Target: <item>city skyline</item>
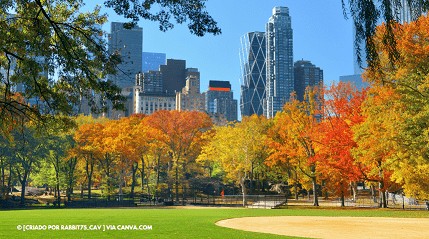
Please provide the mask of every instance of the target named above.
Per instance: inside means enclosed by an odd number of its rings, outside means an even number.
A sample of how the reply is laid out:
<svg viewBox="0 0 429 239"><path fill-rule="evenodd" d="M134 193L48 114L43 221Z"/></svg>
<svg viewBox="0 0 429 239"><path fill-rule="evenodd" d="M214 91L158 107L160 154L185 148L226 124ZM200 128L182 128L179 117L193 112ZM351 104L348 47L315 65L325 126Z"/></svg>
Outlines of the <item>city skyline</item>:
<svg viewBox="0 0 429 239"><path fill-rule="evenodd" d="M247 1L239 0L233 1L220 0L207 2L207 10L217 21L223 32L220 36L207 35L201 38L191 35L185 25L176 25L174 29L166 32L159 31L157 23L148 21L140 21L139 26L143 28L143 52L161 52L166 53L169 59L184 59L191 65L198 68L201 73L201 89L207 88L209 80L222 80L231 81L232 89L236 94L240 94L240 62L239 57L240 37L248 32L257 31L265 31L265 25L271 15L273 6L285 6L289 8L294 32L294 58L310 60L324 70L326 83L329 84L333 81L338 81L340 75L348 75L353 73L353 44L352 21L344 19L340 1L321 2L314 0L303 2L288 2L272 0L263 1L251 0ZM109 22L116 21L125 21L125 19L118 17L111 10L107 10ZM96 3L101 4L101 0L87 3L88 10L92 8ZM102 28L108 32L107 23Z"/></svg>

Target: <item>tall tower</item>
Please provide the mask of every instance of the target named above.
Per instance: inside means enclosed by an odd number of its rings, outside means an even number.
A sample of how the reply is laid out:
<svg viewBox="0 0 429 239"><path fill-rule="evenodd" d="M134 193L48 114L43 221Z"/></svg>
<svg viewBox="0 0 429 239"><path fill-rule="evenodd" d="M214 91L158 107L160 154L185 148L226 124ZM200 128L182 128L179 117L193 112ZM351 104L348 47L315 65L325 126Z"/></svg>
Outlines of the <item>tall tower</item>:
<svg viewBox="0 0 429 239"><path fill-rule="evenodd" d="M294 90L293 52L293 33L291 25L291 19L288 7L275 7L269 20L266 26L266 51L267 49L266 58L267 73L266 80L266 115L268 119L274 117L277 112L281 110L284 104L289 101L290 95Z"/></svg>
<svg viewBox="0 0 429 239"><path fill-rule="evenodd" d="M241 42L240 59L242 76L241 77L241 96L240 100L241 116L249 116L254 114L263 115L264 113L265 88L266 84L266 37L264 32L250 32L241 37Z"/></svg>
<svg viewBox="0 0 429 239"><path fill-rule="evenodd" d="M117 67L117 73L114 75L110 75L109 78L111 80L118 86L121 88L133 87L135 80L135 75L142 71L142 55L143 35L143 31L141 27L134 27L130 29L126 29L123 27L123 23L117 22L111 22L111 32L109 36L108 43L108 49L110 54L117 52L120 54L121 59L121 63Z"/></svg>

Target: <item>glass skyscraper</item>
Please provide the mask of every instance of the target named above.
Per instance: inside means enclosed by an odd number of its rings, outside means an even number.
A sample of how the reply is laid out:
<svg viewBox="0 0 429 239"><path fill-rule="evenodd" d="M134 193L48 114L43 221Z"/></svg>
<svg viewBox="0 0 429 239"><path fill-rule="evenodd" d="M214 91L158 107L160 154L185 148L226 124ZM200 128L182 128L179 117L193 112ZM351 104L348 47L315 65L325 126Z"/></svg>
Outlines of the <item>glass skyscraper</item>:
<svg viewBox="0 0 429 239"><path fill-rule="evenodd" d="M293 33L291 25L291 19L288 7L275 7L273 10L273 14L270 18L266 26L266 46L267 50L266 57L267 76L266 81L266 118L273 118L277 112L281 110L284 104L289 101L290 95L294 90L293 48Z"/></svg>
<svg viewBox="0 0 429 239"><path fill-rule="evenodd" d="M264 32L250 32L241 37L241 42L240 59L242 76L241 77L241 98L240 100L241 116L249 116L255 114L260 115L264 115L264 105L266 81L266 36Z"/></svg>
<svg viewBox="0 0 429 239"><path fill-rule="evenodd" d="M135 80L135 75L142 71L142 57L143 35L143 31L141 27L134 27L131 29L126 29L123 27L123 23L117 22L111 22L111 32L109 36L108 43L109 54L116 52L120 54L122 62L117 65L117 73L114 75L110 75L109 78L111 80L118 86L121 88L133 87Z"/></svg>

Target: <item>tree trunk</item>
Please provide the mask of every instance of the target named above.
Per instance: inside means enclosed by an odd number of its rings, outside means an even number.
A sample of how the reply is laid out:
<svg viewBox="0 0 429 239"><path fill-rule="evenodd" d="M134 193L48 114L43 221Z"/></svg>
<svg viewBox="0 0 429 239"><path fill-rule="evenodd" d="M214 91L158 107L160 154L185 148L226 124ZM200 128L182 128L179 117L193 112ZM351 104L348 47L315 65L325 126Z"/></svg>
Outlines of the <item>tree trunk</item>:
<svg viewBox="0 0 429 239"><path fill-rule="evenodd" d="M5 175L5 165L3 160L0 160L1 164L1 183L0 188L1 186L1 191L2 199L5 200L6 198L6 192L7 192L5 180L6 180Z"/></svg>
<svg viewBox="0 0 429 239"><path fill-rule="evenodd" d="M9 164L9 175L7 185L7 190L6 199L8 199L9 191L11 194L12 190L12 179L13 175L12 177L13 172L12 168L12 164Z"/></svg>
<svg viewBox="0 0 429 239"><path fill-rule="evenodd" d="M92 156L90 156L91 158L86 160L85 171L86 169L86 174L88 181L88 199L91 199L91 195L92 181L93 169L94 165L93 161Z"/></svg>
<svg viewBox="0 0 429 239"><path fill-rule="evenodd" d="M110 172L110 168L108 165L106 169L107 185L107 200L110 201L111 197L111 183Z"/></svg>
<svg viewBox="0 0 429 239"><path fill-rule="evenodd" d="M73 187L75 182L74 179L74 174L76 167L77 162L77 158L75 157L68 160L67 167L68 165L67 172L68 177L67 180L67 191L66 189L67 197L67 201L71 201L71 197L73 193Z"/></svg>
<svg viewBox="0 0 429 239"><path fill-rule="evenodd" d="M158 187L160 179L160 161L161 155L158 155L157 164L157 174L156 179L155 194L155 198L159 197L158 196L157 194L158 190Z"/></svg>
<svg viewBox="0 0 429 239"><path fill-rule="evenodd" d="M243 201L242 199L243 203L243 207L246 207L247 205L247 189L245 183L245 177L242 177L240 181L240 184L242 189Z"/></svg>
<svg viewBox="0 0 429 239"><path fill-rule="evenodd" d="M182 178L182 204L185 205L186 195L186 183L185 185L186 180L183 175ZM186 165L184 162L182 165L183 173L184 176L186 173Z"/></svg>
<svg viewBox="0 0 429 239"><path fill-rule="evenodd" d="M178 160L177 158L175 165L175 200L177 204L179 201L179 183L178 166Z"/></svg>
<svg viewBox="0 0 429 239"><path fill-rule="evenodd" d="M123 199L123 188L124 174L124 170L122 169L120 170L119 179L119 190L118 201L122 201Z"/></svg>
<svg viewBox="0 0 429 239"><path fill-rule="evenodd" d="M172 195L172 180L171 176L172 172L171 173L172 169L172 165L173 161L171 159L168 163L167 176L167 192L169 200L173 200Z"/></svg>
<svg viewBox="0 0 429 239"><path fill-rule="evenodd" d="M381 181L379 183L379 190L380 202L379 207L382 208L387 208L387 203L385 190L383 189L384 187L384 183L385 182Z"/></svg>
<svg viewBox="0 0 429 239"><path fill-rule="evenodd" d="M341 191L341 207L345 207L345 198L344 193L345 192Z"/></svg>
<svg viewBox="0 0 429 239"><path fill-rule="evenodd" d="M377 198L375 190L375 187L372 183L370 186L371 195L374 203L377 203Z"/></svg>
<svg viewBox="0 0 429 239"><path fill-rule="evenodd" d="M295 201L296 199L297 201L299 196L298 193L298 185L295 181L294 186Z"/></svg>
<svg viewBox="0 0 429 239"><path fill-rule="evenodd" d="M25 172L23 177L21 181L20 179L21 187L20 205L22 206L25 206L25 194L27 178L27 172Z"/></svg>
<svg viewBox="0 0 429 239"><path fill-rule="evenodd" d="M357 182L352 182L351 185L352 192L353 202L356 202L357 200Z"/></svg>
<svg viewBox="0 0 429 239"><path fill-rule="evenodd" d="M58 204L58 207L60 207L61 198L60 191L60 184L59 173L57 169L56 171L56 184L57 198L56 200Z"/></svg>
<svg viewBox="0 0 429 239"><path fill-rule="evenodd" d="M380 203L380 207L383 208L387 208L387 203L385 191L384 186L383 177L384 179L384 174L382 169L380 169L379 172L380 182L379 180L379 185ZM381 167L381 162L379 162L379 167Z"/></svg>
<svg viewBox="0 0 429 239"><path fill-rule="evenodd" d="M145 164L144 159L145 158L141 157L141 168L140 172L141 178L141 189L143 194L144 189L145 181L144 182L145 178Z"/></svg>
<svg viewBox="0 0 429 239"><path fill-rule="evenodd" d="M313 205L315 206L319 206L318 196L317 191L317 184L316 177L312 177L313 193Z"/></svg>
<svg viewBox="0 0 429 239"><path fill-rule="evenodd" d="M132 179L131 188L130 197L133 198L134 198L135 187L136 183L136 176L138 168L138 163L136 162L135 161L132 165L131 170L132 168Z"/></svg>

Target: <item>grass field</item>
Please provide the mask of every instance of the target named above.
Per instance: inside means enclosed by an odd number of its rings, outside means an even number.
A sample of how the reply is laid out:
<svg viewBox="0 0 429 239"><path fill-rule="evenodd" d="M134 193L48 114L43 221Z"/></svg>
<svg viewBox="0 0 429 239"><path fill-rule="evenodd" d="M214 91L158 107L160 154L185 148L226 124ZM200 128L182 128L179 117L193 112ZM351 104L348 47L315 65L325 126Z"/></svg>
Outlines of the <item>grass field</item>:
<svg viewBox="0 0 429 239"><path fill-rule="evenodd" d="M206 209L142 209L60 209L18 210L0 211L0 238L89 238L172 238L176 239L185 238L286 238L280 236L258 233L240 231L216 226L215 222L221 219L254 216L348 216L371 217L411 217L418 218L429 217L429 211L409 211L370 209L353 209L349 210L335 209L316 209L294 208L274 210L256 209L226 209L222 208L216 209L212 208ZM88 227L98 226L100 230L53 230L56 225L65 227L69 225L82 225ZM152 225L152 230L119 230L118 225ZM22 231L17 229L23 226L28 228L37 225L46 226L47 229ZM115 226L116 230L106 230L111 226Z"/></svg>

